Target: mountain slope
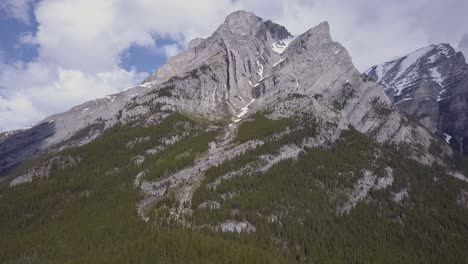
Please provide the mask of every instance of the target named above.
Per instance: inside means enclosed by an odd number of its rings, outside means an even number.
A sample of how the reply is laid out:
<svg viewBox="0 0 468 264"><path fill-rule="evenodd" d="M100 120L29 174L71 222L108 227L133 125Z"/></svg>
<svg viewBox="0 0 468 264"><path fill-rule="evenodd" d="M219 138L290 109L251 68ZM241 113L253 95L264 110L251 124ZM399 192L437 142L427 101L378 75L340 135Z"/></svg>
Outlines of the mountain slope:
<svg viewBox="0 0 468 264"><path fill-rule="evenodd" d="M0 187L0 235L0 262L100 263L104 262L223 263L326 263L359 262L363 263L466 262L468 214L468 183L466 163L428 130L397 110L382 90L356 70L346 49L332 39L326 21L293 39L285 28L242 10L228 16L226 20L209 38L193 40L187 51L174 57L141 85L111 97L90 102L44 120L46 124L55 124L54 133L45 136L50 145L32 160L23 163L8 174ZM21 133L4 137L2 144L24 139ZM77 125L65 131L64 124L74 121Z"/></svg>
<svg viewBox="0 0 468 264"><path fill-rule="evenodd" d="M400 109L413 116L432 131L436 132L461 153L465 153L467 142L463 140L468 134L468 104L466 100L468 93L468 66L461 52L457 52L448 44L439 44L423 48L393 61L374 66L365 73L384 87L387 94Z"/></svg>

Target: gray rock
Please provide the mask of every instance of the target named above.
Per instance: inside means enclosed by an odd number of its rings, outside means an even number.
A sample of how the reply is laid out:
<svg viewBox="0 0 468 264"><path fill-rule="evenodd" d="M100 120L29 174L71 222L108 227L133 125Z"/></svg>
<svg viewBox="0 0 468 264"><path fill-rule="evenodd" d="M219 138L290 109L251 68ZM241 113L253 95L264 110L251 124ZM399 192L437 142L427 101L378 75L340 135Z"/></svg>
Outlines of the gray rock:
<svg viewBox="0 0 468 264"><path fill-rule="evenodd" d="M414 153L421 148L427 151L433 139L431 132L417 124L413 124L394 107L391 101L377 85L360 74L354 66L346 49L339 43L332 40L328 23L324 22L292 40L291 35L283 26L262 19L249 12L237 11L227 17L224 23L208 38L193 41L187 51L173 57L140 85L120 93L91 101L75 107L66 112L46 118L41 124L53 124L53 130L32 140L30 151L19 150L16 146L29 138L22 132L6 138L0 145L8 144L7 151L0 152L0 163L7 167L42 152L53 151L90 142L98 137L107 129L117 124L136 122L145 125L155 125L174 111L180 111L211 120L233 119L222 142L215 150L221 150L232 138L238 123L250 114L263 110L271 110L271 118L295 118L306 115L315 117L321 128L327 130L331 128L328 124L333 124L333 132L319 132L325 138L336 139L340 131L352 127L372 137L378 142L401 143L408 144ZM409 154L421 162L430 163L436 160L426 152L420 154ZM11 152L23 153L12 160ZM34 131L40 126L35 126L30 131Z"/></svg>
<svg viewBox="0 0 468 264"><path fill-rule="evenodd" d="M468 140L464 140L468 135L468 103L466 99L468 95L468 66L462 53L455 51L448 43L430 46L420 49L398 59L371 67L366 73L370 78L381 84L387 94L397 107L420 121L424 125L432 131L442 137L457 150L465 154L468 154Z"/></svg>

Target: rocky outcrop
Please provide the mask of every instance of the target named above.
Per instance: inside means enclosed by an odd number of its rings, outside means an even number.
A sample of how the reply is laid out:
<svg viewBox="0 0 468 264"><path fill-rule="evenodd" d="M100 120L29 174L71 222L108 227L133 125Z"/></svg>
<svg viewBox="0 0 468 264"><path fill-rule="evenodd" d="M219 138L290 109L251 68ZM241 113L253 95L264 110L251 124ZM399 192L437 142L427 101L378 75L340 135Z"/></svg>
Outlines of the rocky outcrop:
<svg viewBox="0 0 468 264"><path fill-rule="evenodd" d="M396 106L416 119L432 131L442 137L457 150L465 154L468 154L468 141L464 140L468 135L468 66L462 53L455 51L448 43L430 46L420 49L398 59L378 65L372 67L365 73L371 78L381 84L387 94Z"/></svg>
<svg viewBox="0 0 468 264"><path fill-rule="evenodd" d="M193 40L186 51L169 59L168 63L162 66L142 84L117 94L85 103L66 112L46 118L41 124L54 124L46 137L35 138L28 155L21 149L10 147L11 151L19 153L15 163L31 157L36 153L58 150L71 146L86 144L98 137L107 129L117 124L138 123L144 125L155 125L174 111L186 112L206 119L222 121L232 118L231 126L238 122L248 114L258 111L267 111L271 118L297 118L303 116L314 118L322 129L329 129L328 124L333 124L337 132L352 127L372 137L377 141L409 145L409 155L429 164L435 160L426 152L432 142L432 136L425 128L413 123L399 112L381 89L376 89L376 84L360 74L353 64L350 55L341 44L332 40L328 23L324 22L293 39L288 31L282 26L262 19L249 12L237 11L228 16L223 24L209 38ZM23 139L23 134L6 138L1 144L13 146ZM8 156L4 155L0 162L8 165Z"/></svg>

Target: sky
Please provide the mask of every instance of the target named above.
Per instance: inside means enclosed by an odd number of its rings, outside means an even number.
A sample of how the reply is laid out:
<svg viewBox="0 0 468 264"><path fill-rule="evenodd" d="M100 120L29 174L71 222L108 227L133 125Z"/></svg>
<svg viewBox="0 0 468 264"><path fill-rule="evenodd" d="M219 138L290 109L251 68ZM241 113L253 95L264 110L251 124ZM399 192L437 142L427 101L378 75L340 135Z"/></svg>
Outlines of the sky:
<svg viewBox="0 0 468 264"><path fill-rule="evenodd" d="M341 42L349 51L357 68L362 71L375 64L390 60L430 44L449 43L457 50L468 54L468 1L461 0L289 0L131 0L0 0L0 131L9 130L32 126L47 116L67 110L75 105L126 89L139 83L172 56L184 50L190 40L196 37L207 37L221 24L229 13L241 9L251 11L263 18L271 20L285 26L293 35L299 35L323 21L329 22L333 39Z"/></svg>

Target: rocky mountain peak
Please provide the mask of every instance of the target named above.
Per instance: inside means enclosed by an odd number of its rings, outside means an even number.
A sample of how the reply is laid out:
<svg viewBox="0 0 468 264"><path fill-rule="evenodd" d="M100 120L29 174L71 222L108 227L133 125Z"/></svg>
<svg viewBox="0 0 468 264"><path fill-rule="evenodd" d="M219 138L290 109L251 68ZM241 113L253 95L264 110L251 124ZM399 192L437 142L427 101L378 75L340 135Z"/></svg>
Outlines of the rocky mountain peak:
<svg viewBox="0 0 468 264"><path fill-rule="evenodd" d="M329 25L325 22L292 39L285 27L258 18L251 13L239 11L233 14L209 37L191 41L187 50L173 57L145 82L122 92L76 106L66 112L51 116L32 128L0 135L0 177L0 208L0 251L0 263L60 263L73 261L77 263L119 263L126 259L141 263L157 260L162 263L328 263L380 263L384 259L389 263L464 263L468 258L465 233L468 225L468 168L454 155L450 148L428 130L396 108L378 85L356 69L346 49L331 38ZM406 86L400 96L412 96L415 101L440 95L439 106L455 109L443 112L458 118L467 112L466 96L452 93L461 86L446 78L456 55L442 44L400 58L389 66L375 68L388 70L382 80L399 82L400 78L420 83L422 88ZM439 83L433 80L438 76L445 79Z"/></svg>
<svg viewBox="0 0 468 264"><path fill-rule="evenodd" d="M438 134L460 151L466 153L468 143L462 139L468 136L468 119L466 114L468 110L468 104L465 99L468 95L468 66L462 53L457 51L449 44L443 43L422 48L410 53L395 60L371 67L366 73L371 78L379 83L395 105L405 112L415 117L433 132Z"/></svg>
<svg viewBox="0 0 468 264"><path fill-rule="evenodd" d="M307 36L307 38L313 37L319 39L325 39L329 41L331 41L332 38L330 32L330 27L328 21L323 21L318 25L310 29L303 34L306 36Z"/></svg>
<svg viewBox="0 0 468 264"><path fill-rule="evenodd" d="M237 11L227 17L225 22L209 38L192 40L187 50L171 58L142 84L115 95L108 96L73 108L68 112L52 116L43 122L53 122L55 132L39 147L43 149L65 145L83 144L95 139L105 130L117 124L133 122L156 123L168 113L178 111L195 115L210 120L224 121L231 120L229 129L234 130L237 123L250 114L261 111L267 111L273 119L292 118L309 114L320 122L334 124L339 128L328 131L334 135L351 126L363 133L372 134L379 143L388 141L418 143L423 146L429 145L429 134L422 130L413 133L419 137L416 141L404 135L411 129L402 125L403 117L391 109L390 101L381 90L375 88L375 83L367 81L353 65L350 55L341 44L332 40L328 23L324 22L293 39L287 29L270 21L266 21L247 11ZM142 116L146 116L145 121L139 120Z"/></svg>
<svg viewBox="0 0 468 264"><path fill-rule="evenodd" d="M227 27L232 33L236 34L245 35L250 34L254 30L263 22L261 18L257 17L256 15L252 13L247 11L240 10L234 12L227 16L223 25Z"/></svg>
<svg viewBox="0 0 468 264"><path fill-rule="evenodd" d="M275 23L269 20L266 21L252 13L247 11L241 11L236 11L227 16L224 22L213 35L219 35L224 38L231 38L237 35L243 38L253 38L266 40L269 38L279 41L292 36L285 27Z"/></svg>

